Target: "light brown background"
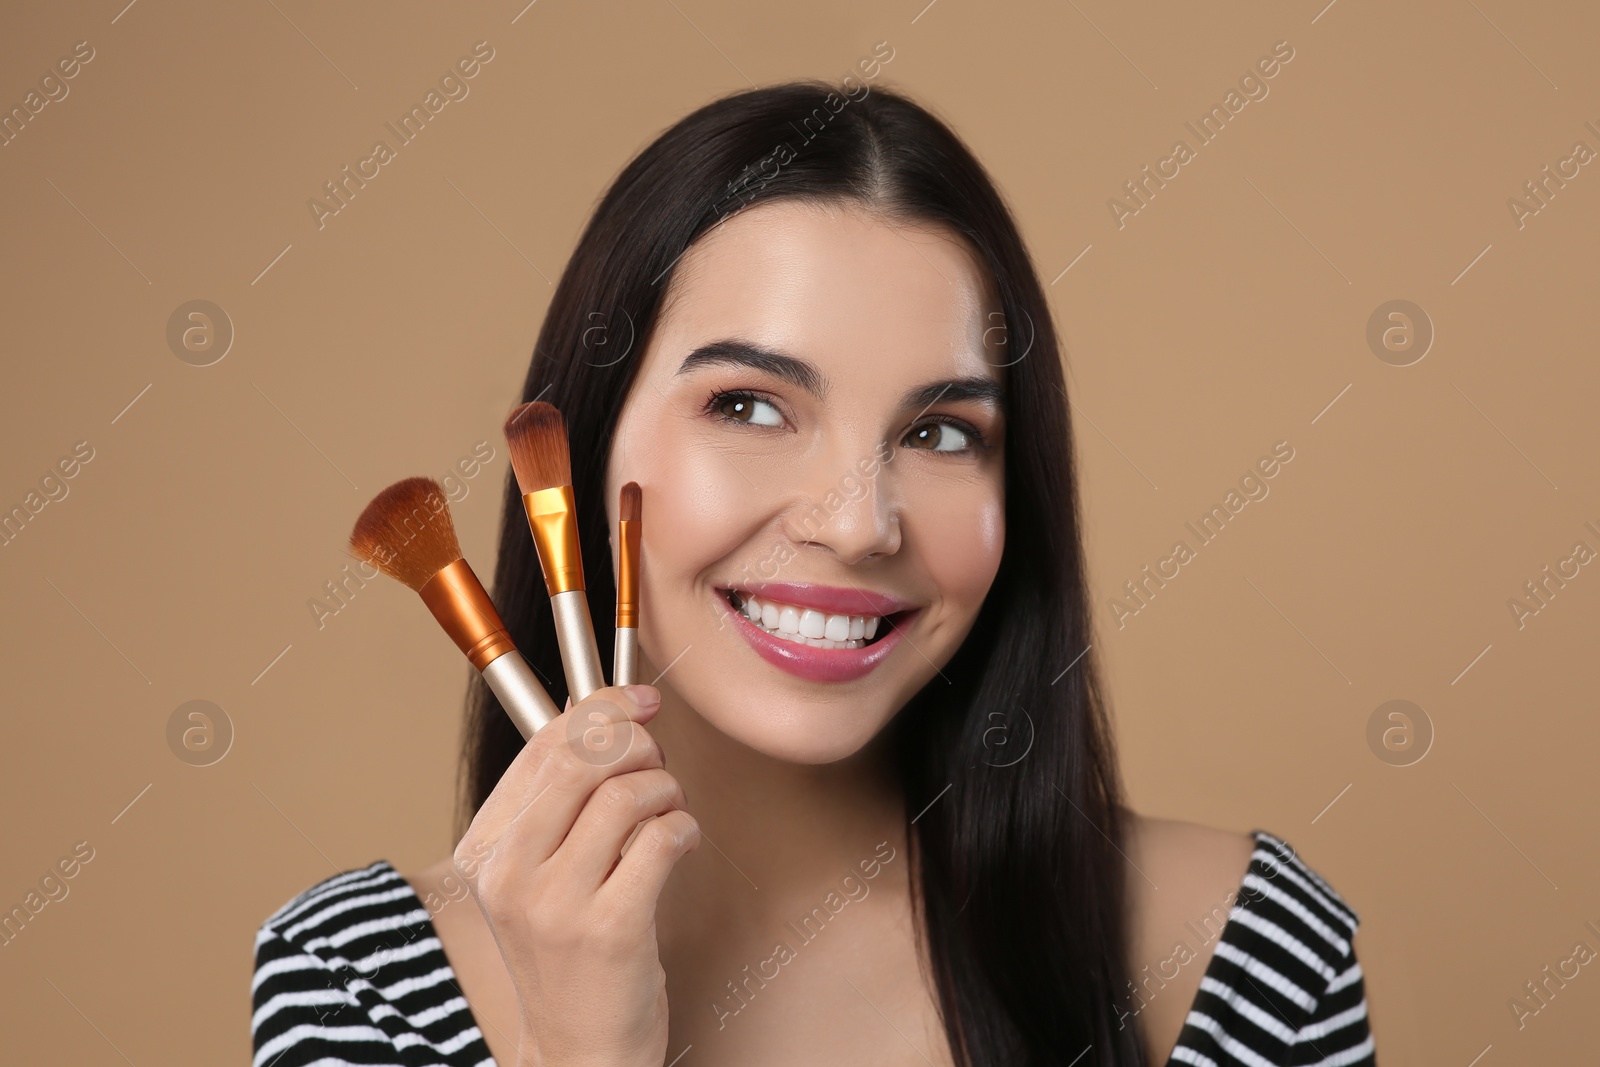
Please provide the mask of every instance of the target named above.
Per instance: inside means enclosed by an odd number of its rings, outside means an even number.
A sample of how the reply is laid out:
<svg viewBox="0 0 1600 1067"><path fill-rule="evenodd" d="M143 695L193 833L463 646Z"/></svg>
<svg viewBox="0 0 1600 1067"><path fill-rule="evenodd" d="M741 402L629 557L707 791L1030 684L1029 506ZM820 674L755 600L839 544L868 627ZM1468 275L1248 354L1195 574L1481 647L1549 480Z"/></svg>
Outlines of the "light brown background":
<svg viewBox="0 0 1600 1067"><path fill-rule="evenodd" d="M1592 163L1520 230L1506 201L1600 126L1599 19L1588 5L1474 0L1213 5L907 3L751 5L692 0L607 4L347 5L112 1L6 13L0 46L0 102L9 110L80 39L97 55L0 157L6 386L0 399L0 504L9 509L80 439L96 457L0 556L4 610L1 906L10 909L80 839L96 856L0 956L6 1059L89 1064L239 1062L247 1058L252 934L264 916L317 879L383 857L409 870L446 853L464 666L405 589L375 582L319 631L306 602L339 572L349 525L371 493L400 476L443 473L485 439L497 456L454 509L469 557L489 572L505 452L498 435L564 260L603 186L656 132L716 93L797 76L841 77L880 40L895 50L881 77L942 113L978 152L1016 209L1067 340L1097 613L1132 797L1141 811L1282 834L1356 906L1381 1063L1573 1063L1595 1040L1600 980L1588 967L1519 1033L1506 1004L1600 920L1594 783L1600 568L1590 565L1520 631L1506 602L1600 524L1594 306L1600 165ZM1118 630L1108 601L1280 439L1297 457L1142 613ZM482 39L496 58L320 232L305 203ZM1106 204L1282 39L1296 55L1222 135L1119 231ZM197 297L222 305L238 332L228 356L205 369L179 362L164 338L172 310ZM1379 361L1364 340L1369 314L1396 297L1418 302L1438 330L1428 356L1404 369ZM237 734L221 762L196 769L168 750L167 719L192 698L220 704ZM1396 697L1419 703L1437 734L1421 763L1389 766L1367 746L1368 716Z"/></svg>

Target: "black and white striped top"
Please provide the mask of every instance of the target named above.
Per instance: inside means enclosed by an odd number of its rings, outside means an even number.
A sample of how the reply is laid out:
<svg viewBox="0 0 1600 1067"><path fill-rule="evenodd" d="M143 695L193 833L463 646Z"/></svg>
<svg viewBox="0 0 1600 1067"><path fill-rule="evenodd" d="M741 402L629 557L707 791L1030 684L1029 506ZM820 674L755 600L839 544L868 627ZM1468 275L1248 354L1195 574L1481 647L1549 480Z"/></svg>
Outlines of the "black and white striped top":
<svg viewBox="0 0 1600 1067"><path fill-rule="evenodd" d="M493 1059L438 939L428 908L388 861L326 879L289 902L264 923L256 935L252 1030L255 1067L335 1067L339 1065L494 1067ZM1214 952L1166 1067L1375 1066L1361 967L1351 948L1359 917L1282 839L1256 829L1256 847L1243 882L1229 903L1219 936L1214 921L1190 923L1191 951L1215 939ZM1127 999L1122 1021L1127 1024L1183 963L1182 955L1135 974L1139 989Z"/></svg>

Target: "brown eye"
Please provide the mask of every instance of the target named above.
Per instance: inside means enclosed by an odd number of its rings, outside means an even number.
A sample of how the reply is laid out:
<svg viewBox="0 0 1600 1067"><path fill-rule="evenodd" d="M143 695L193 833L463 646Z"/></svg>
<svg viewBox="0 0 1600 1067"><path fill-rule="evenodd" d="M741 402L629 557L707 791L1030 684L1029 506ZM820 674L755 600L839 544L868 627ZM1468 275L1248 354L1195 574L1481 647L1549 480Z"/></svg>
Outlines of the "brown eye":
<svg viewBox="0 0 1600 1067"><path fill-rule="evenodd" d="M943 422L926 423L912 431L905 440L906 446L933 451L958 452L969 450L972 446L971 436L964 430L952 424Z"/></svg>
<svg viewBox="0 0 1600 1067"><path fill-rule="evenodd" d="M715 411L724 418L750 425L781 426L783 422L781 415L771 403L751 394L743 393L727 393L716 398L712 406Z"/></svg>

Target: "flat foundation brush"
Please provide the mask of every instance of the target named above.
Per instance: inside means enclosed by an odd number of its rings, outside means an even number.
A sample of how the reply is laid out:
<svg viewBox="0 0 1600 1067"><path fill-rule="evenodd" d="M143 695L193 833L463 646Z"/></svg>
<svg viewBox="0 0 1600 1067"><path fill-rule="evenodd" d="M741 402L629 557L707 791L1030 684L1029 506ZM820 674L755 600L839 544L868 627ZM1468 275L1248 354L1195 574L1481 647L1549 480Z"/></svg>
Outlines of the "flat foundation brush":
<svg viewBox="0 0 1600 1067"><path fill-rule="evenodd" d="M352 552L418 593L440 624L483 677L525 739L561 713L512 641L480 581L462 556L446 497L436 481L418 476L398 482L379 493L361 514L350 536Z"/></svg>
<svg viewBox="0 0 1600 1067"><path fill-rule="evenodd" d="M550 599L570 699L573 705L604 685L585 590L584 572L578 535L576 506L571 481L569 447L563 415L551 404L536 401L519 406L507 420L504 430L512 463L539 556Z"/></svg>
<svg viewBox="0 0 1600 1067"><path fill-rule="evenodd" d="M638 587L639 581L640 544L642 529L642 491L636 482L629 482L621 489L619 518L617 592L613 677L613 685L622 686L634 683L637 666Z"/></svg>

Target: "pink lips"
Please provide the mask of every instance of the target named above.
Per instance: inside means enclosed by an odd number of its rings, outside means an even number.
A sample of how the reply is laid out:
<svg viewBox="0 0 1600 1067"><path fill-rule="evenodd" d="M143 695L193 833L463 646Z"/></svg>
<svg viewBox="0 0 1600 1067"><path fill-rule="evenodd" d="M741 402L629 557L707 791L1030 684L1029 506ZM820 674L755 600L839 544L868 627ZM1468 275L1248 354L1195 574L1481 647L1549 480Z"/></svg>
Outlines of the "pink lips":
<svg viewBox="0 0 1600 1067"><path fill-rule="evenodd" d="M724 611L733 619L733 625L761 657L771 664L799 677L822 682L847 682L863 677L885 660L898 643L901 635L900 625L895 626L874 643L858 649L822 649L774 637L763 628L754 624L718 594ZM825 587L803 587L772 584L750 590L759 596L769 591L774 599L780 599L780 591L786 588L807 591L802 605L824 610L813 591ZM858 598L850 606L825 609L840 614L891 614L902 607L880 612L874 608L862 609L865 602ZM875 602L881 606L893 605L893 598L881 597ZM908 616L896 621L902 625L909 620Z"/></svg>

